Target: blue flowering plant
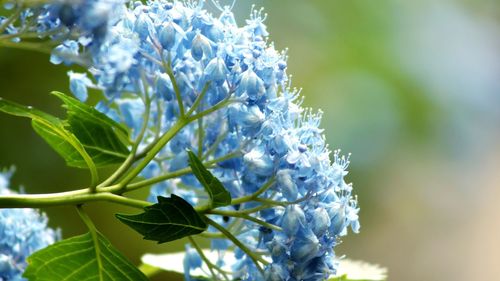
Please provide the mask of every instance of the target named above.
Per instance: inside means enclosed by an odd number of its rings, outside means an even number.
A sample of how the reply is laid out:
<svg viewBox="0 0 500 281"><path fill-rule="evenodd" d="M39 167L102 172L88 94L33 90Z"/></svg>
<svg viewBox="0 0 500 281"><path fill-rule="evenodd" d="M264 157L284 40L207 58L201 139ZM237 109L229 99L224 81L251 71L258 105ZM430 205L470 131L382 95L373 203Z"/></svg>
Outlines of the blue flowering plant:
<svg viewBox="0 0 500 281"><path fill-rule="evenodd" d="M71 95L52 92L67 111L63 118L0 97L0 112L30 119L34 131L64 159L68 166L89 170L90 178L86 188L51 194L13 193L8 186L13 170L3 170L0 179L0 280L144 280L162 269L181 272L186 280L308 280L348 280L350 273L340 273L344 259L336 256L334 249L342 236L359 230L357 199L352 194L352 185L345 182L349 158L329 150L320 124L321 114L302 107L300 91L292 87L287 72L287 54L276 49L269 41L262 10L253 9L244 26L238 25L229 6L222 6L219 2L154 0L145 3L122 0L21 0L3 2L6 16L0 17L0 46L47 52L52 63L76 66L86 72L68 72ZM185 252L162 255L145 254L141 267L136 267L99 232L85 211L86 203L100 201L138 208L135 214L115 214L116 218L148 240L164 243L181 239L185 244ZM46 216L33 208L72 204L88 228L88 233L62 240L59 231L48 228ZM149 188L149 197L142 200L128 196L130 191ZM91 104L87 101L90 94L99 102ZM207 11L208 7L219 12L215 16ZM383 274L372 280L384 280Z"/></svg>

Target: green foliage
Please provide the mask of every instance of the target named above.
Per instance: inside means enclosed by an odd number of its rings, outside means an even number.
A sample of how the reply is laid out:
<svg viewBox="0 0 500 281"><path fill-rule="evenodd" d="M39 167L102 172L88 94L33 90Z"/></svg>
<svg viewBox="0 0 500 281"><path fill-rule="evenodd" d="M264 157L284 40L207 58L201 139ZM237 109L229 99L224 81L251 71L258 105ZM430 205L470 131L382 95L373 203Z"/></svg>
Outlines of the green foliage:
<svg viewBox="0 0 500 281"><path fill-rule="evenodd" d="M214 208L230 205L231 201L231 197L230 193L226 190L222 183L208 170L204 166L201 160L191 151L187 151L189 156L189 164L191 168L193 173L208 193L211 200L211 207Z"/></svg>
<svg viewBox="0 0 500 281"><path fill-rule="evenodd" d="M28 259L28 266L23 276L30 281L79 281L83 280L94 281L122 280L139 281L144 281L149 279L132 264L119 252L115 249L105 237L97 233L97 241L93 239L91 233L85 234L60 241L31 255Z"/></svg>
<svg viewBox="0 0 500 281"><path fill-rule="evenodd" d="M206 223L203 219L189 203L180 197L173 194L169 198L158 196L158 203L144 208L145 212L135 215L115 214L120 221L129 226L144 236L144 239L156 241L159 243L163 243L179 239L188 236L198 234L205 231L208 227Z"/></svg>
<svg viewBox="0 0 500 281"><path fill-rule="evenodd" d="M127 130L124 127L92 107L85 104L74 98L58 92L52 92L63 101L67 110L67 119L68 129L77 137L96 164L99 167L123 162L130 152L123 142L129 138Z"/></svg>
<svg viewBox="0 0 500 281"><path fill-rule="evenodd" d="M122 163L129 153L126 143L128 139L128 134L126 129L105 115L91 107L73 98L58 92L52 93L63 101L67 110L67 120L62 120L56 117L33 108L21 105L4 99L0 99L0 111L8 114L32 119L32 125L34 129L60 156L64 158L68 166L80 168L88 168L93 169L113 164Z"/></svg>
<svg viewBox="0 0 500 281"><path fill-rule="evenodd" d="M70 166L83 168L87 167L95 169L95 164L91 161L89 156L80 142L72 133L65 128L64 122L56 117L33 108L29 106L25 106L0 98L0 111L15 116L30 118L34 129L51 147L65 159L66 163Z"/></svg>

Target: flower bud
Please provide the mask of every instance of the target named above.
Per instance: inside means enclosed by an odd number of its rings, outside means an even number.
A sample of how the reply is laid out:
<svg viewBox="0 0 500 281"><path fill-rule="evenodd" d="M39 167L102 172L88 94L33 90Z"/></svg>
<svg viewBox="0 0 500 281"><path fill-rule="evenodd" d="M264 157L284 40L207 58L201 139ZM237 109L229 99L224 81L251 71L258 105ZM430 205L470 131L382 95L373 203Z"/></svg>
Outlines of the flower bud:
<svg viewBox="0 0 500 281"><path fill-rule="evenodd" d="M311 220L310 224L312 225L312 232L319 237L323 235L327 231L331 224L330 218L327 211L323 208L319 207L320 208L317 208L311 212Z"/></svg>
<svg viewBox="0 0 500 281"><path fill-rule="evenodd" d="M272 174L273 170L273 161L271 157L267 155L262 147L257 147L252 150L244 155L244 161L247 166L249 170L258 175L263 176L268 176Z"/></svg>
<svg viewBox="0 0 500 281"><path fill-rule="evenodd" d="M257 75L253 70L249 69L242 73L238 93L241 95L246 93L250 100L258 100L265 92L264 82Z"/></svg>
<svg viewBox="0 0 500 281"><path fill-rule="evenodd" d="M305 224L305 215L302 209L297 205L289 205L291 206L287 206L282 222L281 226L286 234L291 237L295 236L295 235L299 229L299 228Z"/></svg>
<svg viewBox="0 0 500 281"><path fill-rule="evenodd" d="M149 31L153 24L150 18L147 14L142 13L137 19L134 27L135 31L143 41L144 40L149 36Z"/></svg>
<svg viewBox="0 0 500 281"><path fill-rule="evenodd" d="M169 101L173 99L174 95L174 91L172 83L169 77L164 73L158 74L158 78L156 82L156 91L158 95L162 97L166 100Z"/></svg>
<svg viewBox="0 0 500 281"><path fill-rule="evenodd" d="M159 41L163 48L167 50L171 50L174 46L176 42L176 28L174 27L174 23L170 22L168 23L163 25L162 28L159 33Z"/></svg>
<svg viewBox="0 0 500 281"><path fill-rule="evenodd" d="M209 82L215 83L215 85L220 86L225 82L228 71L224 62L221 58L217 57L211 60L207 66L204 71L206 76L206 80Z"/></svg>
<svg viewBox="0 0 500 281"><path fill-rule="evenodd" d="M291 175L292 171L293 170L285 169L283 170L279 170L276 175L277 185L279 191L281 191L284 196L287 200L292 201L296 200L298 195L298 191L296 183L293 180Z"/></svg>
<svg viewBox="0 0 500 281"><path fill-rule="evenodd" d="M211 57L212 55L212 49L210 43L210 41L206 37L199 33L197 33L192 42L191 53L192 57L197 61L199 61L203 58L203 54L206 57Z"/></svg>
<svg viewBox="0 0 500 281"><path fill-rule="evenodd" d="M287 280L287 279L289 275L288 271L282 266L278 264L272 264L267 268L266 268L264 277L266 281L278 281Z"/></svg>
<svg viewBox="0 0 500 281"><path fill-rule="evenodd" d="M297 236L292 245L290 253L292 260L297 262L304 263L316 257L319 251L319 241L314 233L310 229L301 227L300 231L297 234Z"/></svg>

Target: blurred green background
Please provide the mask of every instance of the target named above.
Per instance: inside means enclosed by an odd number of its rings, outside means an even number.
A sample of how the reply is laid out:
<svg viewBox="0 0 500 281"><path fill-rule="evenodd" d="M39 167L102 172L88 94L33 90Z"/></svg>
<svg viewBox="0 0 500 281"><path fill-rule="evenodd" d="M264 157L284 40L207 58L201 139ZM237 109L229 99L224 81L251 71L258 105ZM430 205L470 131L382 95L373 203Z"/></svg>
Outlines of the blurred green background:
<svg viewBox="0 0 500 281"><path fill-rule="evenodd" d="M344 153L352 152L349 180L353 182L361 207L361 234L348 236L337 250L338 255L379 263L389 268L390 280L418 281L469 280L500 280L500 274L500 166L500 2L496 0L377 0L325 0L247 1L239 0L234 10L241 25L245 22L252 2L263 7L269 15L266 22L277 49L289 48L288 73L293 75L294 86L302 89L306 105L324 111L323 125L331 148L341 148ZM27 121L0 114L0 167L15 165L17 169L12 186L23 186L28 193L54 192L84 187L88 181L87 172L64 167L64 163L32 130ZM49 64L47 55L10 49L0 49L0 96L41 108L54 113L62 113L57 99L47 95L52 89L68 92L67 69ZM116 246L138 264L141 253L183 250L179 243L159 245L145 241L113 218L112 212L129 210L103 204L93 204L88 209L100 229ZM61 228L65 237L85 232L85 228L72 208L57 207L45 209L52 226ZM173 280L164 274L156 280Z"/></svg>

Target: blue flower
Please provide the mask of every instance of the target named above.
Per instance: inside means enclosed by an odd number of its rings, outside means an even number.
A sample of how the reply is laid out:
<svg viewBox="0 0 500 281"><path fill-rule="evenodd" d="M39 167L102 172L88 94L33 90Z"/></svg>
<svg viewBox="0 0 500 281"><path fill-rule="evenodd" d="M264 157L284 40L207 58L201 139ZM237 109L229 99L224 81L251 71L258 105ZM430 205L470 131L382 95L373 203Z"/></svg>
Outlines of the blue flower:
<svg viewBox="0 0 500 281"><path fill-rule="evenodd" d="M89 87L93 85L91 80L88 78L86 74L82 73L75 73L69 70L68 74L70 78L70 89L73 94L74 95L81 101L86 101L88 96L87 87Z"/></svg>
<svg viewBox="0 0 500 281"><path fill-rule="evenodd" d="M185 257L183 262L184 270L185 274L184 275L186 281L188 281L192 280L190 275L190 271L199 268L201 268L202 264L202 261L200 256L198 252L187 245L185 251Z"/></svg>
<svg viewBox="0 0 500 281"><path fill-rule="evenodd" d="M59 239L60 234L47 226L47 220L46 216L33 209L0 209L0 280L23 280L22 275L27 265L25 259L34 252L47 246ZM12 194L13 192L9 190L9 182L13 171L0 172L0 195Z"/></svg>
<svg viewBox="0 0 500 281"><path fill-rule="evenodd" d="M227 226L249 250L237 249L233 277L243 280L325 280L336 268L334 248L339 238L346 234L349 227L356 233L359 229L357 200L352 194L352 186L345 181L349 159L329 150L320 124L322 113L303 108L300 92L292 87L287 72L287 53L277 51L269 40L262 10L253 10L245 26L238 26L230 7L218 7L221 13L217 18L203 9L204 1L190 2L157 0L145 3L135 2L126 6L117 1L110 1L112 9L99 8L99 0L85 0L54 18L51 8L45 5L46 12L40 20L44 30L50 30L64 23L66 31L78 28L84 31L77 41L66 41L55 49L52 59L54 63L79 63L87 67L96 88L102 89L107 99L102 111L131 128L136 138L147 117L146 127L139 148L147 147L186 117L182 113L190 112L192 117L221 104L225 105L196 122L188 122L157 155L152 163L140 175L149 178L187 168L186 148L200 153L204 161L215 163L211 170L223 183L233 196L256 199L226 207L227 211L240 212L261 208L248 214L254 218ZM203 188L191 174L152 185L150 199L175 193L194 205L208 198ZM70 74L70 85L75 95L83 101L86 97L85 87L91 86L85 78ZM261 253L271 261L262 274L248 251ZM104 12L107 16L103 22L96 21L93 27L86 21ZM232 243L212 243L220 252L230 247ZM105 32L96 33L97 26L105 28ZM197 263L188 262L188 271ZM80 7L90 7L90 11L81 11ZM215 221L221 222L220 216L212 216ZM268 189L260 190L267 183L271 183ZM144 116L147 107L151 116Z"/></svg>

